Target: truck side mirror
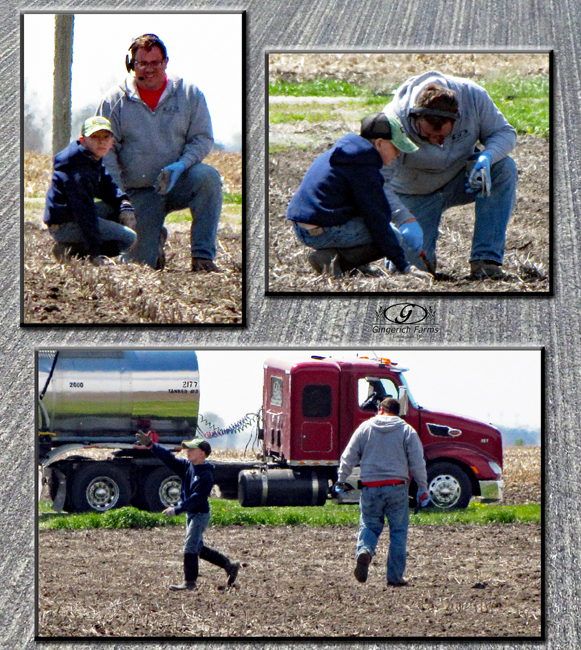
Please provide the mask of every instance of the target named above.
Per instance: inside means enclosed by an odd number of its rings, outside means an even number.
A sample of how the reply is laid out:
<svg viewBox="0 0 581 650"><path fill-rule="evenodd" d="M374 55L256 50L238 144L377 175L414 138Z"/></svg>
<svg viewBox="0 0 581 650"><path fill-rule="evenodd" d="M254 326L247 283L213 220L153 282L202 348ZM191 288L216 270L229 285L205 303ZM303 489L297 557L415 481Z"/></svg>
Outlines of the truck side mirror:
<svg viewBox="0 0 581 650"><path fill-rule="evenodd" d="M408 414L409 403L408 388L404 386L400 386L398 389L398 397L400 404L400 417L403 417Z"/></svg>

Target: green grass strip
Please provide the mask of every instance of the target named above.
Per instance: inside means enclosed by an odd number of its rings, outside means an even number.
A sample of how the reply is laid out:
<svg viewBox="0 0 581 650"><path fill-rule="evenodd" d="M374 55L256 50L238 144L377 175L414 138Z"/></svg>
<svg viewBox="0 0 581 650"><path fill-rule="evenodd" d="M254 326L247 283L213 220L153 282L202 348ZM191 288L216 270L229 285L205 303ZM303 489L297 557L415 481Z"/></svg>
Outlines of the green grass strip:
<svg viewBox="0 0 581 650"><path fill-rule="evenodd" d="M509 75L502 78L485 78L478 80L478 84L485 88L496 105L511 125L521 134L529 133L538 136L548 138L550 130L549 95L549 79L542 75L534 75L524 76ZM361 116L381 109L391 101L391 96L374 95L362 86L329 79L321 79L302 83L278 81L269 85L270 96L317 97L352 97L359 99ZM319 104L293 105L291 109L283 104L271 104L269 121L274 124L305 121L317 123L327 119L341 107L336 104L328 104L323 112Z"/></svg>
<svg viewBox="0 0 581 650"><path fill-rule="evenodd" d="M246 525L293 526L358 526L359 512L357 505L335 505L330 502L320 507L269 507L243 508L237 501L211 499L212 526ZM104 513L91 513L72 514L51 512L49 501L41 501L39 508L39 526L40 530L53 529L88 529L93 528L116 529L145 529L169 525L185 525L186 514L169 519L160 513L152 513L128 507L108 511ZM515 506L490 505L474 503L464 510L455 510L444 512L430 508L423 510L417 515L411 514L410 525L448 525L459 524L486 525L494 523L541 523L541 507L537 503Z"/></svg>
<svg viewBox="0 0 581 650"><path fill-rule="evenodd" d="M367 93L364 88L351 83L335 79L321 78L299 83L280 80L269 84L269 94L273 96L288 96L303 97L307 96L322 97L330 97L334 96L347 97L358 97Z"/></svg>

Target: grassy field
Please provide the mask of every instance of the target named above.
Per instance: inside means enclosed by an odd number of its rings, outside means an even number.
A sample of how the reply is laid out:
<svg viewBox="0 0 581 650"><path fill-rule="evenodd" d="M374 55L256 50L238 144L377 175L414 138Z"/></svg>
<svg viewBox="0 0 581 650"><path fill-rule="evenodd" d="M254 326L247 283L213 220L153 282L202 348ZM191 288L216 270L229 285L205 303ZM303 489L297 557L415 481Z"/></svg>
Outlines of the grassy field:
<svg viewBox="0 0 581 650"><path fill-rule="evenodd" d="M358 505L335 505L329 502L323 507L271 507L243 508L238 502L211 498L212 526L251 525L290 526L357 526L359 518ZM104 513L60 514L52 512L48 501L41 501L39 508L39 529L91 529L95 528L112 529L144 529L170 525L186 525L186 514L168 518L160 513L153 513L127 507L111 510ZM428 508L410 516L412 525L435 525L468 524L487 525L493 523L539 523L541 519L541 507L537 503L513 506L490 505L473 503L467 509L443 512Z"/></svg>
<svg viewBox="0 0 581 650"><path fill-rule="evenodd" d="M485 88L499 109L519 134L527 133L548 138L550 131L549 96L549 78L545 75L536 75L524 78L512 74L504 78L484 78L479 80L479 84ZM318 79L302 82L291 82L280 80L269 84L269 95L277 97L307 98L334 97L343 100L350 97L349 101L340 101L340 107L343 112L348 108L359 115L380 111L392 99L393 95L377 95L370 92L367 88L350 83L331 79ZM324 107L317 101L310 102L306 101L299 104L287 103L279 99L269 105L269 120L271 124L283 124L301 122L319 123L333 118L337 111L337 106L331 102ZM273 145L273 150L280 150L280 145Z"/></svg>

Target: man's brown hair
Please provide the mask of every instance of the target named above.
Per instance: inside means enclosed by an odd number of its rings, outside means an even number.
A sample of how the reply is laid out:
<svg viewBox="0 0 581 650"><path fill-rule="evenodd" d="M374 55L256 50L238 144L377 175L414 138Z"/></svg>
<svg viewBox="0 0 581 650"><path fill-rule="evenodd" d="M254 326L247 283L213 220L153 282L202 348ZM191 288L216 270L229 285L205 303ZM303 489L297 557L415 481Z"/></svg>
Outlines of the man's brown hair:
<svg viewBox="0 0 581 650"><path fill-rule="evenodd" d="M162 54L164 61L167 57L167 51L165 46L159 37L154 34L145 34L135 38L129 48L129 53L131 54L126 57L126 67L129 72L134 69L134 60L138 49L143 48L147 51L151 51L154 47L158 47Z"/></svg>
<svg viewBox="0 0 581 650"><path fill-rule="evenodd" d="M393 415L399 416L400 410L400 402L396 399L392 397L387 397L380 402L380 407L389 413Z"/></svg>
<svg viewBox="0 0 581 650"><path fill-rule="evenodd" d="M445 87L438 83L429 83L420 93L416 101L416 107L422 109L429 109L437 111L443 111L455 114L458 114L458 102L455 91ZM446 117L435 115L425 114L421 117L436 130L440 130L445 123L452 120Z"/></svg>

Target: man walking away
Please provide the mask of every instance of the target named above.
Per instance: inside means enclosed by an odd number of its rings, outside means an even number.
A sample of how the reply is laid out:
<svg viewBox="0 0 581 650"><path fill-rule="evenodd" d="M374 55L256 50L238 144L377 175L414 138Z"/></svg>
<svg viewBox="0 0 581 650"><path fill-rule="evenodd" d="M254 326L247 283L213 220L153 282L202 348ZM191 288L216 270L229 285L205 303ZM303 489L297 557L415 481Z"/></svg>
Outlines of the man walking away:
<svg viewBox="0 0 581 650"><path fill-rule="evenodd" d="M428 503L427 476L422 444L415 430L399 417L400 405L399 400L389 397L382 401L377 415L361 424L355 431L341 457L336 487L342 487L355 465L360 464L362 486L360 501L360 529L357 543L355 577L361 583L367 582L368 570L387 517L390 534L390 542L387 563L387 584L394 586L404 586L408 582L404 575L406 564L407 535L409 520L409 500L408 483L410 471L418 487L418 503L423 507Z"/></svg>

